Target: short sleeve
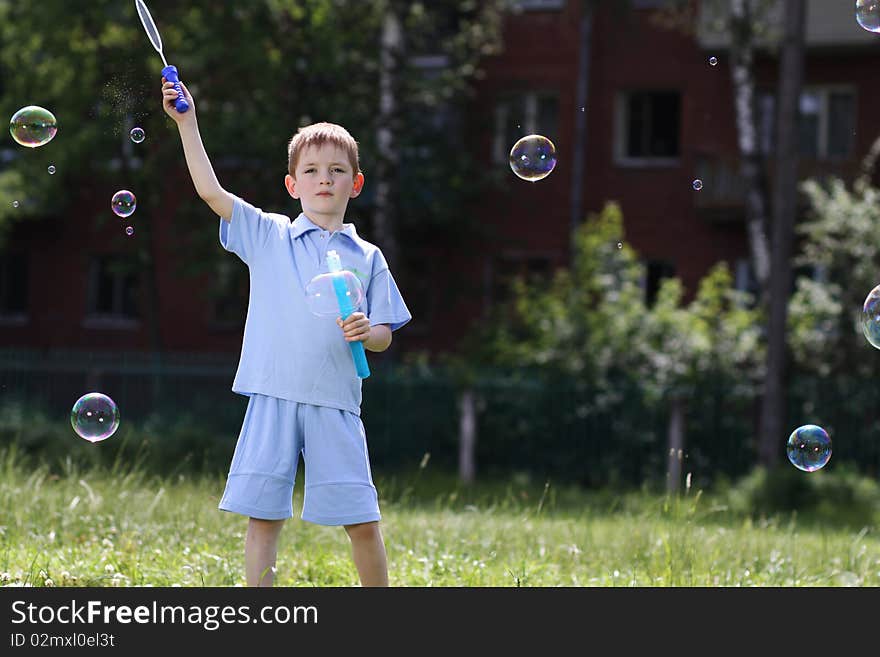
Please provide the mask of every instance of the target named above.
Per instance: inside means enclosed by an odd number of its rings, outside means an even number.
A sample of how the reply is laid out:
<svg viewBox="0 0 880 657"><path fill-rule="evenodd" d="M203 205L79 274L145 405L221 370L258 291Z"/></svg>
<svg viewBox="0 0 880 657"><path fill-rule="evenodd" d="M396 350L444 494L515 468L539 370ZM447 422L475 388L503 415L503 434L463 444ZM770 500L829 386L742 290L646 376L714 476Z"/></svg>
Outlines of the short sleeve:
<svg viewBox="0 0 880 657"><path fill-rule="evenodd" d="M238 255L242 261L249 265L253 262L254 258L268 242L271 236L278 228L278 224L271 215L235 196L232 215L228 222L221 218L219 229L219 239L223 248Z"/></svg>
<svg viewBox="0 0 880 657"><path fill-rule="evenodd" d="M368 315L371 325L388 324L393 332L413 319L398 288L394 279L381 254L377 254L376 264L379 269L372 277L366 292L368 307L369 311Z"/></svg>

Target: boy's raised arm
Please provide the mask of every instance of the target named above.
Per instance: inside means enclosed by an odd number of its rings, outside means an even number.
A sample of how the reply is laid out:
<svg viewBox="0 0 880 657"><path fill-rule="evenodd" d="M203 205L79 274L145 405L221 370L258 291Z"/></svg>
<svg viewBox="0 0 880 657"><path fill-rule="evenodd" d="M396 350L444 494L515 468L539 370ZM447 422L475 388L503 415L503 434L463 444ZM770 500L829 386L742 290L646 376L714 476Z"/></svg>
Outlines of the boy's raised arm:
<svg viewBox="0 0 880 657"><path fill-rule="evenodd" d="M198 195L209 205L214 212L227 222L231 220L234 205L233 196L220 185L202 142L197 123L194 101L182 81L180 84L190 107L187 112L179 113L173 104L178 95L173 84L163 78L163 110L176 122L180 134L188 169Z"/></svg>

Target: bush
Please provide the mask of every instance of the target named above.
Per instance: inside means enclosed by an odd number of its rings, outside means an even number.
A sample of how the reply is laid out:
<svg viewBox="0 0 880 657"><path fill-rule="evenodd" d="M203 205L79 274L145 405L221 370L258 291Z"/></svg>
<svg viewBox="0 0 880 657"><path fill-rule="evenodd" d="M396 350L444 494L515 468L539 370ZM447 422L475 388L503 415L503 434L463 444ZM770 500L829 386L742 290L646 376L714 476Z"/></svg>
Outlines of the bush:
<svg viewBox="0 0 880 657"><path fill-rule="evenodd" d="M795 512L823 524L858 526L872 525L877 522L880 509L880 486L874 479L861 475L850 466L844 465L832 470L822 470L807 474L792 467L780 467L770 470L760 466L731 486L726 492L731 510L738 513L755 517Z"/></svg>

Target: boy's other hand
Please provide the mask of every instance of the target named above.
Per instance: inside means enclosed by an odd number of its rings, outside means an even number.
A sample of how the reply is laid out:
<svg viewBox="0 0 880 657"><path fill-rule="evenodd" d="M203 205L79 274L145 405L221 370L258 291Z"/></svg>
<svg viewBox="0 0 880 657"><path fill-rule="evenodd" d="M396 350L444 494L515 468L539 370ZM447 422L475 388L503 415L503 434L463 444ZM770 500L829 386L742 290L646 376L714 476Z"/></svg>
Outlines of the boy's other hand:
<svg viewBox="0 0 880 657"><path fill-rule="evenodd" d="M361 312L352 312L344 321L338 317L336 321L337 325L342 328L346 341L360 341L364 342L368 340L370 336L371 330L369 319Z"/></svg>
<svg viewBox="0 0 880 657"><path fill-rule="evenodd" d="M189 104L189 111L182 113L178 112L174 105L177 98L177 92L174 87L174 83L170 82L163 76L162 83L163 108L166 114L170 116L175 122L179 124L195 116L195 105L191 95L183 82L179 82L185 98Z"/></svg>

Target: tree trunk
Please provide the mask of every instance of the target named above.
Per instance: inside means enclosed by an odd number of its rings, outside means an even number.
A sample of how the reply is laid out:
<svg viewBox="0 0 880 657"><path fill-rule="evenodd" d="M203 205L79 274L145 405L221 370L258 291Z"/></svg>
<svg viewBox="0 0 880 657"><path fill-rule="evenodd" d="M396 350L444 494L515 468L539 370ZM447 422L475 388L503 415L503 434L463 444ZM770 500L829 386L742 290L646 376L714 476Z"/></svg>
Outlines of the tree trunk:
<svg viewBox="0 0 880 657"><path fill-rule="evenodd" d="M684 401L679 397L673 397L670 402L670 414L667 434L668 438L667 477L666 485L667 493L674 494L679 493L681 482L681 475L685 438L685 408Z"/></svg>
<svg viewBox="0 0 880 657"><path fill-rule="evenodd" d="M778 98L776 160L776 171L773 200L774 216L768 312L768 343L766 380L759 426L759 462L766 466L774 466L779 462L785 429L787 402L786 388L788 356L786 333L787 312L792 285L791 255L793 250L795 217L797 208L798 156L798 115L804 64L804 40L806 12L805 0L784 0L785 30L782 47Z"/></svg>
<svg viewBox="0 0 880 657"><path fill-rule="evenodd" d="M460 421L459 426L459 479L466 484L472 484L475 479L475 456L477 435L476 434L476 406L473 388L467 388L461 394L459 402Z"/></svg>
<svg viewBox="0 0 880 657"><path fill-rule="evenodd" d="M750 250L755 274L761 293L760 305L766 304L768 280L770 275L770 259L767 235L767 185L764 167L764 160L760 150L755 103L754 60L754 17L751 12L751 3L747 0L730 0L730 23L731 39L730 62L735 99L735 110L742 177L745 184L745 216Z"/></svg>
<svg viewBox="0 0 880 657"><path fill-rule="evenodd" d="M572 146L572 173L571 192L570 241L573 260L575 248L575 233L583 218L583 191L586 151L586 127L588 108L588 93L590 54L593 14L593 0L583 0L582 5L582 12L579 31L579 47L574 126L574 142Z"/></svg>
<svg viewBox="0 0 880 657"><path fill-rule="evenodd" d="M399 161L395 144L396 96L396 80L398 63L403 46L403 37L400 19L397 14L394 2L388 2L382 29L381 42L379 85L379 114L377 122L377 148L378 152L374 224L375 239L393 270L397 264L398 249L394 227L395 223L395 203L393 199L393 182L395 178Z"/></svg>

